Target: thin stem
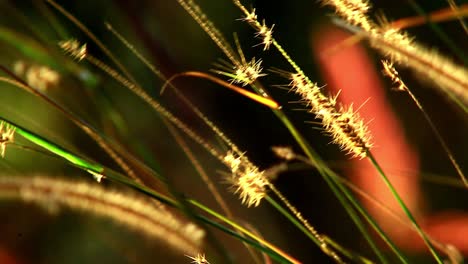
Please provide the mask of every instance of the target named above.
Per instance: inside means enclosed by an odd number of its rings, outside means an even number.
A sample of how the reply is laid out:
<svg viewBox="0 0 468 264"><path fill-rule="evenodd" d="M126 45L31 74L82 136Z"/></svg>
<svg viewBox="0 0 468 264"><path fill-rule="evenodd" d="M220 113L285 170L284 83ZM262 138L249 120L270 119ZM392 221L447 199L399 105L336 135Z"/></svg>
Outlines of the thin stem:
<svg viewBox="0 0 468 264"><path fill-rule="evenodd" d="M91 173L102 175L110 180L118 182L135 189L171 206L183 209L181 204L166 196L140 184L129 179L115 172L96 163L90 162L43 138L27 130L4 118L0 118L1 120L15 127L15 131L16 131L30 141L43 147L66 160L72 164ZM227 218L196 201L191 199L187 199L187 202L197 207L228 224L249 237L268 248L289 261L291 263L301 263L268 242L264 240L233 222ZM270 254L265 251L265 253ZM287 263L283 261L282 263Z"/></svg>
<svg viewBox="0 0 468 264"><path fill-rule="evenodd" d="M315 152L305 139L280 108L279 110L271 109L274 113L288 130L304 152L312 164L317 167L319 172L337 198L360 231L365 239L378 257L382 263L389 263L383 254L374 242L356 213L348 204L347 199L353 204L356 209L360 212L376 231L395 253L403 263L409 263L403 255L389 238L385 234L378 225L366 211L361 206L354 196L350 193L348 189L346 188L335 179L337 176L321 159L319 155ZM253 86L254 90L257 87ZM266 90L262 89L263 93ZM344 194L346 198L343 197Z"/></svg>
<svg viewBox="0 0 468 264"><path fill-rule="evenodd" d="M439 264L443 264L442 260L434 248L431 242L425 233L421 228L407 206L405 204L396 190L378 163L375 159L371 152L368 151L368 158L371 162L374 167L376 168L384 182L387 186L407 216L415 227L416 230L423 240L428 247L431 253Z"/></svg>
<svg viewBox="0 0 468 264"><path fill-rule="evenodd" d="M417 106L420 110L436 136L436 137L442 146L449 158L456 171L467 188L468 188L468 181L466 177L460 167L442 136L437 128L425 110L422 105L413 93L407 88L405 90L416 104Z"/></svg>
<svg viewBox="0 0 468 264"><path fill-rule="evenodd" d="M112 61L124 74L125 76L133 82L136 83L135 79L132 76L126 69L123 65L101 41L82 23L77 19L70 13L61 6L52 0L46 0L48 3L63 15L70 21L74 24L94 42Z"/></svg>
<svg viewBox="0 0 468 264"><path fill-rule="evenodd" d="M235 229L241 232L249 237L254 239L262 244L266 247L276 252L283 257L292 263L295 264L302 263L287 254L283 251L272 244L260 238L248 230L227 218L216 212L208 208L202 204L194 200L188 198L188 202L193 205L199 208L213 216L218 219L233 227Z"/></svg>
<svg viewBox="0 0 468 264"><path fill-rule="evenodd" d="M12 85L22 89L38 97L46 102L59 111L77 126L97 143L125 172L129 177L133 178L138 181L141 181L136 175L129 165L126 163L113 147L109 144L107 139L103 136L95 129L88 124L83 120L75 115L55 101L46 95L37 90L26 83L19 78L5 67L2 65L0 65L0 69L12 77L13 79L6 78L4 77L0 77L0 82L4 82ZM115 142L112 146L116 146Z"/></svg>
<svg viewBox="0 0 468 264"><path fill-rule="evenodd" d="M270 196L266 196L265 199L277 210L282 214L292 223L307 236L318 246L320 247L322 246L322 242L321 242L313 235L311 233L308 229L305 228L303 224L302 224L292 215L280 205L272 198Z"/></svg>

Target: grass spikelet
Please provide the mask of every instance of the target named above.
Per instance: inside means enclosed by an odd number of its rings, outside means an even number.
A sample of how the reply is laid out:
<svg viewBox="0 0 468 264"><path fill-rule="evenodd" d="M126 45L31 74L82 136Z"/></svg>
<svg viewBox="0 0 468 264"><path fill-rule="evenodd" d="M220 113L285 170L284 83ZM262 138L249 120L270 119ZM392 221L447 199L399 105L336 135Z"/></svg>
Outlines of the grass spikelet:
<svg viewBox="0 0 468 264"><path fill-rule="evenodd" d="M322 119L324 127L330 135L334 138L334 142L340 145L342 149L350 153L355 157L363 158L367 156L367 150L373 146L370 142L371 137L366 126L359 116L352 111L352 107L346 108L342 107L339 109L335 108L336 102L336 98L330 98L322 94L319 87L315 83L311 82L299 67L272 36L272 27L268 28L263 20L262 24L256 19L255 10L250 12L241 4L239 0L233 0L234 4L239 7L245 16L242 20L248 22L251 26L257 30L257 35L263 35L268 34L268 45L274 45L282 55L291 65L297 71L293 74L281 71L279 73L290 80L290 86L293 91L300 95L305 103L316 116ZM360 10L366 9L360 6Z"/></svg>
<svg viewBox="0 0 468 264"><path fill-rule="evenodd" d="M178 251L188 254L198 253L205 232L191 223L183 222L164 208L160 203L143 199L126 193L104 189L99 185L91 184L87 182L80 182L40 176L32 177L10 177L0 176L0 199L16 199L41 205L46 204L82 211L98 216L108 218L152 238L163 241Z"/></svg>
<svg viewBox="0 0 468 264"><path fill-rule="evenodd" d="M60 80L60 74L48 67L43 65L33 64L27 63L21 60L19 60L13 63L13 71L19 76L23 77L29 85L36 88L42 92L46 92L49 88L57 86Z"/></svg>
<svg viewBox="0 0 468 264"><path fill-rule="evenodd" d="M210 264L210 262L206 259L205 254L198 253L197 256L193 257L188 255L185 255L193 261L190 263L197 264Z"/></svg>
<svg viewBox="0 0 468 264"><path fill-rule="evenodd" d="M276 156L287 161L290 161L295 159L296 158L296 154L293 151L291 147L279 146L276 146L272 147L272 150Z"/></svg>
<svg viewBox="0 0 468 264"><path fill-rule="evenodd" d="M356 0L324 0L322 4L332 6L335 8L336 13L342 17L348 22L352 25L358 26L362 27L365 31L370 32L375 30L375 26L372 20L368 18L367 14L371 7L368 1Z"/></svg>
<svg viewBox="0 0 468 264"><path fill-rule="evenodd" d="M266 195L266 187L269 183L261 170L250 162L244 155L238 155L231 151L229 151L224 158L224 163L231 169L232 175L229 181L232 185L235 193L239 193L240 198L243 204L245 204L249 207L253 206L255 207L259 205L261 201Z"/></svg>
<svg viewBox="0 0 468 264"><path fill-rule="evenodd" d="M370 7L363 1L344 1L326 0L325 4L333 6L338 14L352 25L358 26L364 30L363 35L369 39L372 46L386 56L392 61L411 68L421 75L430 80L447 93L455 95L459 98L466 104L468 104L468 70L455 63L435 50L427 48L415 41L399 28L388 23L383 15L380 17L381 23L378 25L366 15Z"/></svg>
<svg viewBox="0 0 468 264"><path fill-rule="evenodd" d="M226 69L226 71L214 70L215 73L231 77L229 80L231 83L240 84L243 86L249 85L255 82L259 78L267 74L261 73L263 69L261 65L262 61L260 60L255 60L255 58L252 58L251 61L242 64L237 67L231 67L227 65L219 65L221 69Z"/></svg>
<svg viewBox="0 0 468 264"><path fill-rule="evenodd" d="M87 53L87 48L86 43L82 45L75 39L70 39L72 40L68 40L59 42L59 46L67 53L74 58L79 61L83 60L86 57Z"/></svg>
<svg viewBox="0 0 468 264"><path fill-rule="evenodd" d="M357 112L354 111L352 106L347 107L341 107L337 114L333 114L327 113L321 116L323 124L327 132L331 134L334 143L338 144L345 151L346 151L354 157L364 158L367 156L367 152L372 146L370 133L366 125Z"/></svg>
<svg viewBox="0 0 468 264"><path fill-rule="evenodd" d="M288 76L291 81L290 84L291 89L302 97L303 102L310 108L310 112L315 114L317 118L322 119L322 124L328 134L332 135L333 142L339 145L342 149L350 154L354 157L365 158L367 155L367 150L372 147L370 132L364 122L357 113L353 110L352 106L346 107L342 106L337 109L336 97L331 98L322 94L319 87L306 81L305 76L299 73L289 73L281 72L280 74Z"/></svg>
<svg viewBox="0 0 468 264"><path fill-rule="evenodd" d="M2 157L2 159L5 155L7 144L12 143L14 140L15 128L5 123L6 122L1 121L0 124L0 154Z"/></svg>
<svg viewBox="0 0 468 264"><path fill-rule="evenodd" d="M382 35L368 34L372 46L377 49L397 63L411 68L421 75L427 78L433 82L445 92L453 94L462 100L466 104L468 104L468 70L461 66L456 64L451 60L433 49L429 49L412 40L403 33L395 29L389 29L384 31Z"/></svg>
<svg viewBox="0 0 468 264"><path fill-rule="evenodd" d="M260 44L264 45L264 51L269 49L271 45L273 42L273 32L274 24L270 27L267 26L265 20L263 20L263 21L260 28L259 27L257 34L256 32L256 37L258 37L262 39L262 43Z"/></svg>
<svg viewBox="0 0 468 264"><path fill-rule="evenodd" d="M400 79L398 71L394 68L393 63L387 60L382 60L383 70L383 74L387 76L391 79L393 83L398 85L395 89L400 91L404 91L408 90L408 88L401 78Z"/></svg>

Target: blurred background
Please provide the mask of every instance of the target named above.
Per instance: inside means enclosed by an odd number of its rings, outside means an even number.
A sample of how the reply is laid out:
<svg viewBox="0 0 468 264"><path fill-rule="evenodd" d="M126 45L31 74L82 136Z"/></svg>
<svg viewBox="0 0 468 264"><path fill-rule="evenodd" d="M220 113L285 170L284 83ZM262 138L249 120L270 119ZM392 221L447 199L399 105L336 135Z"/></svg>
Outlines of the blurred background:
<svg viewBox="0 0 468 264"><path fill-rule="evenodd" d="M57 45L58 41L74 38L88 45L89 53L107 63L112 64L98 47L62 15L42 1L0 1L0 64L22 75L36 65L44 65L58 73L58 79L43 89L46 94L119 143L157 172L167 177L181 193L197 199L212 208L219 209L206 188L158 115L140 99L88 63L75 63L61 52ZM167 77L186 71L209 72L220 59L226 59L217 47L176 1L117 1L57 1L91 30L118 58L149 93L215 146L220 144L210 131L170 89L159 95L163 82L155 76L120 42L106 28L103 22L108 22L125 37ZM189 259L166 250L163 244L150 240L106 220L80 213L64 210L58 215L51 215L37 207L11 201L0 201L0 263L190 263ZM282 163L271 151L271 146L290 146L300 154L300 149L287 131L268 108L205 80L179 77L175 82L179 89L235 142L263 170ZM467 212L468 195L465 189L449 184L459 180L446 155L412 100L406 94L390 90L392 82L380 76L386 98L402 129L407 141L419 159L419 171L408 176L421 175L416 183L422 194L425 210L430 213L455 211L461 214ZM259 19L274 25L274 35L309 77L320 85L326 84L318 57L313 48L323 29L330 26L332 10L315 1L259 1L244 4L256 8ZM351 249L368 256L371 251L321 177L314 169L302 164L290 164L289 170L277 176L275 184L317 229ZM88 137L63 115L40 99L9 85L0 84L0 115L21 125L75 152L80 153L118 171L118 166ZM240 221L250 224L265 238L305 263L327 263L331 261L301 233L267 204L248 209L230 192L223 179L226 169L196 144L188 142ZM467 167L467 117L461 110L411 71L399 69L407 84L419 98L463 168ZM334 168L346 177L350 159L339 150L313 121L318 121L298 103L299 97L274 86L288 84L288 80L267 71L268 75L260 80L313 146ZM242 13L229 1L212 1L200 0L196 2L233 45L233 34L237 33L246 58L262 59L264 70L274 68L293 71L274 49L264 51L253 29L239 19ZM89 179L88 175L56 158L16 146L9 146L0 165L3 175L45 175ZM426 25L407 29L416 39L463 64L462 60ZM375 13L383 12L391 20L417 15L410 1L372 1ZM459 22L455 20L439 24L444 33L466 54L468 39ZM214 232L228 250L234 263L252 263L248 254L239 242L225 235ZM430 12L449 7L445 0L419 1L425 11ZM376 70L380 73L380 56L364 44L365 51ZM428 263L426 251L407 252L416 263ZM104 180L105 186L126 189ZM17 144L29 144L18 137ZM213 263L220 263L213 254Z"/></svg>

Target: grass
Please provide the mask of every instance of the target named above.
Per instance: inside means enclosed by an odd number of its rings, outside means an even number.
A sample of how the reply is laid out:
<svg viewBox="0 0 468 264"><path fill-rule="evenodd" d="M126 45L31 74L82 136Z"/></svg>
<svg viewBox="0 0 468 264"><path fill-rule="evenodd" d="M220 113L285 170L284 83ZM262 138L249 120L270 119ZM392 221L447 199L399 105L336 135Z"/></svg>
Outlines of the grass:
<svg viewBox="0 0 468 264"><path fill-rule="evenodd" d="M211 4L180 0L177 4L141 3L137 5L120 2L90 6L37 1L15 5L3 3L4 16L0 26L2 85L1 127L2 175L0 183L1 211L6 217L4 236L0 241L0 260L42 263L106 262L113 263L144 263L153 261L176 263L304 263L329 261L339 263L461 263L468 246L456 240L452 232L465 229L466 205L458 202L464 200L467 185L463 170L466 151L466 112L468 84L463 46L467 37L463 26L467 5L419 6L413 0L403 4L413 13L401 14L380 2L374 7L343 1L325 1L327 7L299 2L277 7L260 2L252 10L247 3L234 0ZM346 86L361 88L381 69L379 59L387 59L381 79L388 87L397 86L403 93L387 90L386 97L352 100L355 92ZM360 46L368 46L373 71L357 70L366 58L342 61L357 69L354 75L344 72L333 80L333 69L343 66L336 62L340 55ZM324 16L335 10L338 17L331 20L343 31L349 31L345 40L329 44L325 51L318 52L319 43L326 42L330 20ZM309 38L309 19L311 13L323 17L313 23L324 34ZM459 210L444 222L437 218L448 206ZM382 7L386 15L402 18L389 23L383 15L375 18L377 7ZM30 211L21 202L33 202L46 212ZM83 237L63 231L83 227ZM390 112L387 100L391 101L401 123ZM435 171L438 184L426 182ZM446 228L439 232L428 223L438 224ZM345 83L360 74L360 83ZM395 148L402 155L390 162ZM423 38L426 31L433 32L434 39ZM438 44L439 52L423 47ZM459 188L447 187L455 179ZM300 113L291 101L299 102ZM103 10L99 17L92 14L97 10ZM314 66L314 49L319 65ZM423 189L418 184L418 176L423 180ZM417 36L413 40L403 29ZM458 129L445 129L446 124ZM430 206L422 209L422 201Z"/></svg>

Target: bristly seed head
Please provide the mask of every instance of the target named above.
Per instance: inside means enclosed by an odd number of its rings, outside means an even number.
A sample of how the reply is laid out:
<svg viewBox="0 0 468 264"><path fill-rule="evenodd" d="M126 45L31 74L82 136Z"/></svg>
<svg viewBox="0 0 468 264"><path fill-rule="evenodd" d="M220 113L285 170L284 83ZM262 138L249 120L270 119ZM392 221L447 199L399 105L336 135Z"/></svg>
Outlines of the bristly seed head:
<svg viewBox="0 0 468 264"><path fill-rule="evenodd" d="M360 0L322 0L323 4L333 6L335 9L336 13L348 21L350 24L361 27L368 32L375 31L375 26L372 21L368 18L367 14L371 7L368 1Z"/></svg>
<svg viewBox="0 0 468 264"><path fill-rule="evenodd" d="M273 31L274 25L273 25L270 27L266 26L265 20L264 19L260 28L256 34L257 37L261 37L263 39L261 44L265 45L264 46L264 51L269 49L269 48L273 42Z"/></svg>
<svg viewBox="0 0 468 264"><path fill-rule="evenodd" d="M222 62L225 64L219 64L215 65L222 70L213 70L215 73L230 77L232 77L228 80L232 83L239 84L243 86L249 85L255 82L259 78L267 75L268 74L262 73L263 69L261 65L262 61L260 60L256 60L253 57L249 63L245 60L238 64L239 65L234 66L226 62Z"/></svg>
<svg viewBox="0 0 468 264"><path fill-rule="evenodd" d="M1 123L0 121L0 154L3 158L5 155L5 153L7 144L11 143L15 140L14 139L15 128L9 125L2 121Z"/></svg>
<svg viewBox="0 0 468 264"><path fill-rule="evenodd" d="M237 68L235 72L235 77L231 80L232 82L242 84L242 86L245 86L251 84L256 80L261 77L267 75L263 73L262 74L261 60L256 61L254 57L249 63L242 65L238 67Z"/></svg>
<svg viewBox="0 0 468 264"><path fill-rule="evenodd" d="M228 181L233 185L234 193L238 193L243 204L246 204L248 208L253 205L258 206L266 194L266 187L268 184L268 180L264 176L264 171L261 171L255 166L243 155L239 156L233 152L229 151L224 158L224 162L231 170L232 176Z"/></svg>
<svg viewBox="0 0 468 264"><path fill-rule="evenodd" d="M194 260L190 263L197 264L210 264L208 260L206 259L205 254L199 253L198 253L196 257L194 257L187 255L186 256L192 260Z"/></svg>
<svg viewBox="0 0 468 264"><path fill-rule="evenodd" d="M31 86L38 89L42 92L46 92L50 87L56 87L60 80L60 76L59 73L50 68L46 66L42 65L27 63L21 60L17 60L13 65L13 69L15 73L20 76L25 78L26 82Z"/></svg>
<svg viewBox="0 0 468 264"><path fill-rule="evenodd" d="M245 21L249 23L255 23L253 22L257 21L257 15L255 11L257 11L254 9L256 8L252 9L252 11L248 13L249 14L244 17L239 19L240 20Z"/></svg>
<svg viewBox="0 0 468 264"><path fill-rule="evenodd" d="M272 147L272 150L276 156L287 161L290 161L295 159L296 158L296 154L294 152L291 147L287 146L276 146Z"/></svg>
<svg viewBox="0 0 468 264"><path fill-rule="evenodd" d="M346 151L354 157L365 158L367 155L367 150L372 147L371 138L368 128L357 113L353 111L352 106L348 108L343 107L337 108L336 101L338 97L328 97L322 94L319 87L315 84L310 82L302 73L290 73L289 77L291 81L290 86L292 90L301 96L305 104L310 108L310 112L315 114L317 118L322 119L322 124L325 129L333 138L333 143L339 144L341 148Z"/></svg>
<svg viewBox="0 0 468 264"><path fill-rule="evenodd" d="M349 108L342 107L333 114L322 115L322 123L326 130L333 138L333 142L339 145L342 150L347 151L347 153L353 156L362 159L367 156L367 150L372 147L371 136L366 125L359 115L353 109L351 105Z"/></svg>
<svg viewBox="0 0 468 264"><path fill-rule="evenodd" d="M72 56L79 61L80 61L86 57L87 53L87 49L86 44L81 45L76 39L70 39L72 40L62 41L59 42L59 46L66 52Z"/></svg>
<svg viewBox="0 0 468 264"><path fill-rule="evenodd" d="M399 86L395 88L395 90L402 91L408 90L408 88L406 85L399 76L399 75L398 71L394 68L393 64L394 63L387 60L382 60L383 70L383 74L389 77L393 82L394 83L398 85Z"/></svg>

